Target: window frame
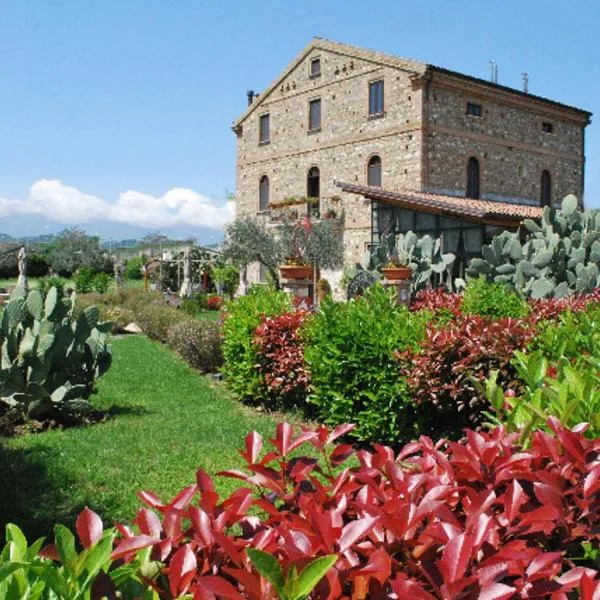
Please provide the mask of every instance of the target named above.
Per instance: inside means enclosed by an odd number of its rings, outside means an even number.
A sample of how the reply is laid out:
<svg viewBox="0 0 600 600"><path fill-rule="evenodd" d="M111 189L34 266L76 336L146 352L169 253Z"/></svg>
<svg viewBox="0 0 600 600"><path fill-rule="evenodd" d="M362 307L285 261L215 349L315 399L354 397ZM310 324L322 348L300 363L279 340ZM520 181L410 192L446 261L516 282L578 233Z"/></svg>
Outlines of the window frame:
<svg viewBox="0 0 600 600"><path fill-rule="evenodd" d="M270 180L267 174L263 174L259 180L259 201L258 206L259 212L265 212L269 211L270 195ZM266 203L263 207L263 191L264 189L263 184L266 180Z"/></svg>
<svg viewBox="0 0 600 600"><path fill-rule="evenodd" d="M548 169L543 169L540 178L540 207L552 206L552 177Z"/></svg>
<svg viewBox="0 0 600 600"><path fill-rule="evenodd" d="M322 101L321 97L309 99L308 122L308 133L311 133L321 131L322 121ZM318 104L319 108L318 117L319 115L318 126L314 127L312 122L312 118L313 114L312 107L317 105Z"/></svg>
<svg viewBox="0 0 600 600"><path fill-rule="evenodd" d="M259 115L259 145L265 145L270 143L270 112ZM265 119L267 124L266 131L266 139L263 139L263 123Z"/></svg>
<svg viewBox="0 0 600 600"><path fill-rule="evenodd" d="M472 101L467 101L465 115L470 117L483 118L483 105Z"/></svg>
<svg viewBox="0 0 600 600"><path fill-rule="evenodd" d="M316 56L312 58L311 57L309 64L309 78L311 79L315 79L321 76L322 73L321 68L321 60L320 56ZM317 63L319 64L318 72L314 72L313 69L313 65Z"/></svg>
<svg viewBox="0 0 600 600"><path fill-rule="evenodd" d="M542 132L545 134L553 134L554 132L554 127L552 122L548 121L543 121L542 124Z"/></svg>
<svg viewBox="0 0 600 600"><path fill-rule="evenodd" d="M465 197L471 199L481 199L481 167L480 162L475 156L469 156L467 163L467 175ZM476 177L476 189L474 194L472 189L471 191L473 177L472 172L473 167L475 169Z"/></svg>
<svg viewBox="0 0 600 600"><path fill-rule="evenodd" d="M377 187L382 187L382 160L380 154L374 154L369 157L367 164L367 185ZM374 166L378 166L378 183L371 183L371 175L374 171ZM376 165L372 164L376 161L378 161Z"/></svg>
<svg viewBox="0 0 600 600"><path fill-rule="evenodd" d="M384 78L378 78L368 82L368 117L373 118L380 117L385 115L385 89ZM374 93L372 91L380 85L380 92ZM377 111L379 103L381 110ZM371 111L372 105L375 110Z"/></svg>
<svg viewBox="0 0 600 600"><path fill-rule="evenodd" d="M316 165L311 165L306 174L306 182L307 198L317 198L319 202L315 205L308 203L307 208L307 214L310 216L316 216L320 214L320 192L321 188L320 181L320 168ZM312 194L313 189L311 189L315 184L315 179L318 193L316 195Z"/></svg>

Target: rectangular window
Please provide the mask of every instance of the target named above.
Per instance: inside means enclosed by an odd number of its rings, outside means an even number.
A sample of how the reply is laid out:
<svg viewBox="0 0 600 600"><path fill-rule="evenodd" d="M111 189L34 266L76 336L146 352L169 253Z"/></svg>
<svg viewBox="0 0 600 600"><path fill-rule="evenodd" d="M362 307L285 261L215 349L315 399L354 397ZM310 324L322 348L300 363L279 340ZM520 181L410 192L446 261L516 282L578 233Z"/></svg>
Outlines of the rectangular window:
<svg viewBox="0 0 600 600"><path fill-rule="evenodd" d="M472 102L468 102L467 105L466 114L469 115L480 117L482 116L482 108L480 104L477 104Z"/></svg>
<svg viewBox="0 0 600 600"><path fill-rule="evenodd" d="M259 131L259 143L265 143L269 142L269 114L265 114L260 116Z"/></svg>
<svg viewBox="0 0 600 600"><path fill-rule="evenodd" d="M319 130L321 127L321 99L316 99L309 102L309 131Z"/></svg>
<svg viewBox="0 0 600 600"><path fill-rule="evenodd" d="M384 81L382 80L369 83L369 115L379 115L384 113Z"/></svg>
<svg viewBox="0 0 600 600"><path fill-rule="evenodd" d="M313 78L319 77L321 74L321 67L320 58L315 58L311 60L310 65L310 77Z"/></svg>
<svg viewBox="0 0 600 600"><path fill-rule="evenodd" d="M545 133L553 133L553 124L549 122L543 122L542 125L542 131Z"/></svg>

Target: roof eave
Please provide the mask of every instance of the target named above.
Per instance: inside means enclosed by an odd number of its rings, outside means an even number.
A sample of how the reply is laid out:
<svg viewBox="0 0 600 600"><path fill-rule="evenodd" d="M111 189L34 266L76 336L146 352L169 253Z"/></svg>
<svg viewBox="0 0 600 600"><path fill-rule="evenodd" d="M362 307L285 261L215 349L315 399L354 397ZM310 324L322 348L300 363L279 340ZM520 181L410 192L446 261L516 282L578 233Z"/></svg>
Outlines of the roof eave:
<svg viewBox="0 0 600 600"><path fill-rule="evenodd" d="M434 74L436 73L456 78L486 87L492 90L499 90L509 94L513 94L522 98L546 104L556 109L572 112L585 119L586 124L590 124L593 113L580 108L569 105L503 85L472 76L448 69L434 65L428 63L427 71Z"/></svg>

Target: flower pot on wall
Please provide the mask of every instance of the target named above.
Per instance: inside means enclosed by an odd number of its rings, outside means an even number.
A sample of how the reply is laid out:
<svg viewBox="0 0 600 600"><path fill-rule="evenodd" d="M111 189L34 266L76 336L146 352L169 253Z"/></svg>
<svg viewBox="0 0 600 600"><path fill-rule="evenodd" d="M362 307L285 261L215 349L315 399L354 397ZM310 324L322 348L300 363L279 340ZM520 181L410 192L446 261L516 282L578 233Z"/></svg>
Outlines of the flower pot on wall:
<svg viewBox="0 0 600 600"><path fill-rule="evenodd" d="M280 268L280 274L282 279L293 279L308 280L313 278L314 274L314 268L309 265L281 265Z"/></svg>
<svg viewBox="0 0 600 600"><path fill-rule="evenodd" d="M397 267L386 267L381 269L383 275L385 279L390 280L409 280L412 276L412 268L405 266L401 266Z"/></svg>

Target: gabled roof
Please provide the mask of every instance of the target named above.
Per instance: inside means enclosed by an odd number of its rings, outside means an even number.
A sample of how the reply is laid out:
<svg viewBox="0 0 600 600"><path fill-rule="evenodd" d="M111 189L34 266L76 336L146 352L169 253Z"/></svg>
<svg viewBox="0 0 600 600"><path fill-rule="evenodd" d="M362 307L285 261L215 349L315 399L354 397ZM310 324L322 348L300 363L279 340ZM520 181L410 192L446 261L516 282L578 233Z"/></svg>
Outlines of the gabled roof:
<svg viewBox="0 0 600 600"><path fill-rule="evenodd" d="M386 190L380 187L340 182L336 183L343 191L363 196L382 203L418 211L427 212L489 225L512 223L512 227L517 227L524 219L542 219L543 209L535 206L449 196L404 190Z"/></svg>
<svg viewBox="0 0 600 600"><path fill-rule="evenodd" d="M399 69L423 73L428 65L424 63L354 46L330 41L319 37L313 37L309 44L303 50L290 64L260 95L257 100L252 103L232 125L232 129L236 129L280 84L305 58L311 51L317 49L371 62L381 65L391 66Z"/></svg>
<svg viewBox="0 0 600 600"><path fill-rule="evenodd" d="M421 74L428 72L444 74L487 87L514 94L529 99L548 104L556 108L572 111L579 113L589 122L592 113L587 111L512 88L415 60L401 58L396 56L351 45L334 42L315 36L304 49L290 64L260 95L257 100L250 104L238 119L233 124L231 128L235 131L242 123L280 84L304 59L313 50L318 49L346 56Z"/></svg>

